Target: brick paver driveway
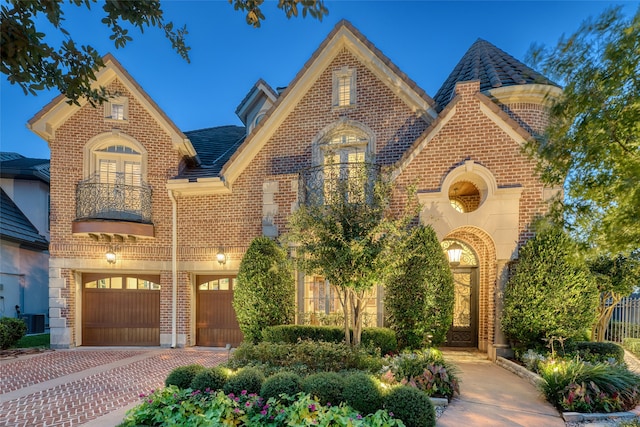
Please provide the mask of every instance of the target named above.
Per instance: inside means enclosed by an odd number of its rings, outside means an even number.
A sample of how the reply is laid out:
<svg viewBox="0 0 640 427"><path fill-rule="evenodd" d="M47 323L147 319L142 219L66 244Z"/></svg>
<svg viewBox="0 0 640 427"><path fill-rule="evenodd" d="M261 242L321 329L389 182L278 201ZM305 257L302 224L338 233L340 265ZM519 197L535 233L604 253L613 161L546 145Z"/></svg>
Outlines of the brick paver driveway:
<svg viewBox="0 0 640 427"><path fill-rule="evenodd" d="M61 350L0 361L0 426L74 426L83 424L140 401L140 395L162 386L169 371L178 366L195 363L211 367L227 359L227 352L223 350L207 349L85 349Z"/></svg>

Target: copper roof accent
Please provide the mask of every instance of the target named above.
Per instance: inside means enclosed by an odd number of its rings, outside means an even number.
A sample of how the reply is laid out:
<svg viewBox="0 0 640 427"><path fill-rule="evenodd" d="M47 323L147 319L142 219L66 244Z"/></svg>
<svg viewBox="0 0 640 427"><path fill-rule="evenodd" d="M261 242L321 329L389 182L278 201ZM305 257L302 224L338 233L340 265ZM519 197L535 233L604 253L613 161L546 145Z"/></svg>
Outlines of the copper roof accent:
<svg viewBox="0 0 640 427"><path fill-rule="evenodd" d="M471 80L480 80L480 92L500 87L531 84L542 84L554 86L560 86L495 46L486 40L478 39L467 51L433 98L441 108L444 108L455 95L454 90L456 83Z"/></svg>

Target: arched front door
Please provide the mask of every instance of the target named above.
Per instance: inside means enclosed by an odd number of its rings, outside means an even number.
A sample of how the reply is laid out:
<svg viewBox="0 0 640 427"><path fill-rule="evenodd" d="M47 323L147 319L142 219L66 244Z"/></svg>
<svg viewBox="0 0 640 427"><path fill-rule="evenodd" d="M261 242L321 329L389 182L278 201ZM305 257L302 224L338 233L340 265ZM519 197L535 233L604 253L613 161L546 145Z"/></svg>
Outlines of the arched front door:
<svg viewBox="0 0 640 427"><path fill-rule="evenodd" d="M477 299L478 291L478 275L477 267L464 267L452 269L454 280L454 301L453 322L447 334L447 345L458 347L476 347L478 344L478 303Z"/></svg>
<svg viewBox="0 0 640 427"><path fill-rule="evenodd" d="M471 248L461 241L456 241L463 249L460 262L457 266L452 266L452 270L454 281L454 296L453 319L451 326L447 334L447 341L445 345L455 347L477 347L478 343L478 265L477 258ZM442 246L446 250L454 241L451 240L443 242Z"/></svg>

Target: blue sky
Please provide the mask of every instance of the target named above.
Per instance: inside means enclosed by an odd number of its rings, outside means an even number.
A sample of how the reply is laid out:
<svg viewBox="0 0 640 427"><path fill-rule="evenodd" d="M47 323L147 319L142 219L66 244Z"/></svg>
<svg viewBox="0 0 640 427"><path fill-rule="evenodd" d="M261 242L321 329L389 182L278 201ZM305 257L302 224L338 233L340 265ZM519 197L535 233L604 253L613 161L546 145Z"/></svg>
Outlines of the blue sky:
<svg viewBox="0 0 640 427"><path fill-rule="evenodd" d="M100 5L93 5L91 12L65 3L65 26L77 43L93 45L101 54L112 53L182 131L186 131L222 125L241 124L233 112L257 79L262 78L274 88L287 85L339 20L347 19L432 97L465 52L476 39L483 38L522 61L532 42L554 45L561 36L573 33L585 18L597 15L609 6L623 4L625 13L630 16L638 9L640 2L571 1L567 2L545 1L446 2L422 1L325 1L330 13L322 22L309 18L286 19L271 0L263 7L267 20L256 30L245 23L243 14L234 10L226 0L166 0L162 2L166 19L179 26L186 23L189 33L186 41L192 47L190 64L181 59L159 31L150 28L142 35L136 30L130 31L134 39L125 49L116 49L108 38L109 32L100 22L102 15ZM10 85L2 74L0 93L0 150L18 152L28 157L49 158L48 144L26 128L26 123L58 93L44 92L35 97L25 95L19 87Z"/></svg>

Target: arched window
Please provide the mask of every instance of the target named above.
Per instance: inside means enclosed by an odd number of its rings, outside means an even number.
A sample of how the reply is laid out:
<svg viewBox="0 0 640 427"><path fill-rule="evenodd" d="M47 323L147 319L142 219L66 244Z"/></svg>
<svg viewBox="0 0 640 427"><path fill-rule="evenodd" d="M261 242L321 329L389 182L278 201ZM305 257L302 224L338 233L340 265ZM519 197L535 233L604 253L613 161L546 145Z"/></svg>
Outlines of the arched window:
<svg viewBox="0 0 640 427"><path fill-rule="evenodd" d="M151 191L145 182L147 152L143 146L136 141L124 135L113 133L108 133L96 137L85 146L85 173L86 179L78 184L77 205L77 218L83 218L129 220L139 222L150 222L151 206Z"/></svg>

